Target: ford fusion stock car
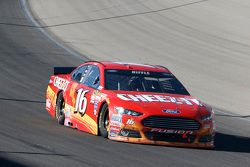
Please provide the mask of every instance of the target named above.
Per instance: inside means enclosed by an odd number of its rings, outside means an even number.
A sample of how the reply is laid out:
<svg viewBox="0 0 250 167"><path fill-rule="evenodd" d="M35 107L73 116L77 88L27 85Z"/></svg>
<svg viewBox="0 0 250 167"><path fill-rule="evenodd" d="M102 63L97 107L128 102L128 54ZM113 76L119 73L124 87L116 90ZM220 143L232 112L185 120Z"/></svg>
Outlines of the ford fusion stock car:
<svg viewBox="0 0 250 167"><path fill-rule="evenodd" d="M136 143L189 147L213 148L215 128L214 123L214 113L211 107L191 96L177 78L166 68L162 66L115 62L98 62L92 61L84 63L78 67L54 67L54 73L50 79L46 94L46 109L52 117L55 117L59 124L78 129L95 135L99 135L112 140Z"/></svg>

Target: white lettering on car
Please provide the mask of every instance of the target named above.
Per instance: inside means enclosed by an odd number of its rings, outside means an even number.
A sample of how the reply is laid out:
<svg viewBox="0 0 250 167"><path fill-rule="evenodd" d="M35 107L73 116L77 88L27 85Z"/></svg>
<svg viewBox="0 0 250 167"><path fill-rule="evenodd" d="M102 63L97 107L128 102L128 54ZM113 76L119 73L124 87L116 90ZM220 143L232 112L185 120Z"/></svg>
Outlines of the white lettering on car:
<svg viewBox="0 0 250 167"><path fill-rule="evenodd" d="M184 98L180 98L180 100L181 100L185 103L189 105L193 105L189 100Z"/></svg>
<svg viewBox="0 0 250 167"><path fill-rule="evenodd" d="M132 125L136 122L132 119L128 119L126 123L128 125Z"/></svg>
<svg viewBox="0 0 250 167"><path fill-rule="evenodd" d="M166 129L155 128L151 129L151 132L163 133L170 134L192 134L195 132L188 130L178 130Z"/></svg>
<svg viewBox="0 0 250 167"><path fill-rule="evenodd" d="M132 74L137 74L146 75L150 75L150 72L146 71L132 71Z"/></svg>
<svg viewBox="0 0 250 167"><path fill-rule="evenodd" d="M159 101L157 98L152 95L142 95L147 101L151 102L156 101L156 102Z"/></svg>
<svg viewBox="0 0 250 167"><path fill-rule="evenodd" d="M128 97L129 97L134 101L142 101L146 102L148 100L144 98L140 95L128 95Z"/></svg>
<svg viewBox="0 0 250 167"><path fill-rule="evenodd" d="M198 105L203 105L198 101L200 100L194 99L190 99L191 101Z"/></svg>
<svg viewBox="0 0 250 167"><path fill-rule="evenodd" d="M191 105L195 104L199 104L199 101L195 99L188 99L180 97L163 96L161 95L141 95L123 94L117 94L117 97L123 100L127 101L144 102L162 102L169 103L184 104Z"/></svg>
<svg viewBox="0 0 250 167"><path fill-rule="evenodd" d="M54 79L53 83L56 88L57 86L57 88L65 91L66 90L69 83L69 81L67 80L56 76Z"/></svg>
<svg viewBox="0 0 250 167"><path fill-rule="evenodd" d="M161 102L170 102L170 100L167 100L167 98L163 96L157 95L155 95L155 99L156 98Z"/></svg>
<svg viewBox="0 0 250 167"><path fill-rule="evenodd" d="M118 97L123 100L128 101L133 100L130 98L125 97L128 95L125 94L117 94L117 98Z"/></svg>
<svg viewBox="0 0 250 167"><path fill-rule="evenodd" d="M79 89L77 92L77 96L75 106L75 113L79 112L81 115L82 116L85 114L87 106L87 98L85 96L86 93L90 91L89 90Z"/></svg>

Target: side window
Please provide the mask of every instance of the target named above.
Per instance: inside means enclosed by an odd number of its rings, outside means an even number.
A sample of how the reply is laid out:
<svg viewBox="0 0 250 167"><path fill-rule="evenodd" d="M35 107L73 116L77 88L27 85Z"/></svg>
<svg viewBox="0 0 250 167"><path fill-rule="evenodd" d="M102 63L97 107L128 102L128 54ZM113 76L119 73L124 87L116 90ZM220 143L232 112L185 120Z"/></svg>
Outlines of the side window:
<svg viewBox="0 0 250 167"><path fill-rule="evenodd" d="M84 85L97 89L99 87L100 83L100 72L98 67L94 65L91 65L91 67L85 78L82 82Z"/></svg>
<svg viewBox="0 0 250 167"><path fill-rule="evenodd" d="M85 65L85 66L80 67L76 70L75 71L72 75L72 79L78 82L82 82L80 81L83 80L84 77L88 71L89 67L88 69L89 65Z"/></svg>

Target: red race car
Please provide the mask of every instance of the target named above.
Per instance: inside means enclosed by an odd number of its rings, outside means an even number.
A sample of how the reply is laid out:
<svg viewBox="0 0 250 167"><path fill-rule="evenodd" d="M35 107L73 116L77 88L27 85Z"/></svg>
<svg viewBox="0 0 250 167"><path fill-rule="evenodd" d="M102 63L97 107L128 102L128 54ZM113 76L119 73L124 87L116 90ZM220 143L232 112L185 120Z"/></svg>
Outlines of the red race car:
<svg viewBox="0 0 250 167"><path fill-rule="evenodd" d="M215 131L214 120L214 113L211 107L192 97L184 87L177 79L167 68L156 65L146 65L129 63L111 62L96 62L92 61L83 64L76 68L72 67L54 67L54 75L51 76L46 95L46 109L52 117L56 118L58 123L96 135L100 135L106 138L119 141L138 143L177 146L209 148L214 148L214 135Z"/></svg>

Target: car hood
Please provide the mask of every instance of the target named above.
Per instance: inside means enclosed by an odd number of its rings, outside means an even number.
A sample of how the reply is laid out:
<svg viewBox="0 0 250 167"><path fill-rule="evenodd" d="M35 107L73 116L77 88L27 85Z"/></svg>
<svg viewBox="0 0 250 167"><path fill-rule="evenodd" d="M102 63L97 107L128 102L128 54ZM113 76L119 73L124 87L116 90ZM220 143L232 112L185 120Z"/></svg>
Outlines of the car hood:
<svg viewBox="0 0 250 167"><path fill-rule="evenodd" d="M144 115L170 116L177 117L182 116L180 117L193 118L199 116L199 109L200 105L201 105L199 101L191 96L183 95L169 94L161 93L139 92L116 91L112 91L110 99L112 103L113 106L122 107L131 110L135 111L140 112Z"/></svg>

